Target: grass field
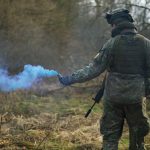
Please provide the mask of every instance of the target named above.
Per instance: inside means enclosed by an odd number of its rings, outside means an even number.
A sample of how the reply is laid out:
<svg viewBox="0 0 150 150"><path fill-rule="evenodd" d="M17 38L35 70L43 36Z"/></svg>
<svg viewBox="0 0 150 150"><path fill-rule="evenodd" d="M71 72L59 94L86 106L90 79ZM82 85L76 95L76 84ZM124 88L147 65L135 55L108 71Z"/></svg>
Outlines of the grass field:
<svg viewBox="0 0 150 150"><path fill-rule="evenodd" d="M37 96L32 93L23 92L19 91L14 93L4 94L0 94L0 114L0 149L3 150L99 150L101 146L102 142L102 137L99 132L99 118L101 117L103 108L102 104L97 104L88 118L84 118L84 114L92 104L94 102L90 99L94 95L97 88L95 87L86 88L82 87L81 88L73 87L71 88L66 88L50 92L47 96L43 96L41 97ZM119 149L122 150L128 150L128 130L127 125L125 125L122 139L120 140ZM146 136L146 146L150 148L149 146L150 136Z"/></svg>

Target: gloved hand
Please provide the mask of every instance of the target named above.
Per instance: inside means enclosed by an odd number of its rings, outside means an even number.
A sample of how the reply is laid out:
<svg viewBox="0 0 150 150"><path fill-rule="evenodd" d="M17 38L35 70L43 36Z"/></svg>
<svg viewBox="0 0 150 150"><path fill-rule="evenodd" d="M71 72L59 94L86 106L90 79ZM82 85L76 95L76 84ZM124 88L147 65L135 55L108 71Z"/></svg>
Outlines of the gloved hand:
<svg viewBox="0 0 150 150"><path fill-rule="evenodd" d="M70 85L74 82L73 81L71 76L62 76L60 73L58 76L60 83L66 86Z"/></svg>

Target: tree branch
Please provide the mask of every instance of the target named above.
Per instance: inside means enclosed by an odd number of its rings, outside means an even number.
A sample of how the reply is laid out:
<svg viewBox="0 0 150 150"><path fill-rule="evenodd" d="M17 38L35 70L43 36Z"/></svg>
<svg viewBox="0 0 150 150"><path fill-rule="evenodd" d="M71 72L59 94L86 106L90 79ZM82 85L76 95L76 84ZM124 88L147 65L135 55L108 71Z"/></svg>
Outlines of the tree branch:
<svg viewBox="0 0 150 150"><path fill-rule="evenodd" d="M130 4L126 3L128 4L121 3L117 3L117 4L121 5L119 4L123 5L124 4L125 5L137 7L145 9L150 11L150 7L149 9L148 7L135 4L130 3L132 4Z"/></svg>

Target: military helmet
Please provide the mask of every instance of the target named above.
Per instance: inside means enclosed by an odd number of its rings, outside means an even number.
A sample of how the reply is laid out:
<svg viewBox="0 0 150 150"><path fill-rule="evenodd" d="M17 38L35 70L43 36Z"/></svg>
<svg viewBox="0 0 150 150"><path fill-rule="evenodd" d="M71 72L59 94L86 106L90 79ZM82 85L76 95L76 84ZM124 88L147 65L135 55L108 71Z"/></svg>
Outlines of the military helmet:
<svg viewBox="0 0 150 150"><path fill-rule="evenodd" d="M129 10L123 8L119 8L117 9L116 9L110 12L106 13L106 16L105 17L108 23L108 24L112 24L116 23L116 20L120 20L121 21L126 20L130 22L134 22L134 21L130 13L129 14Z"/></svg>

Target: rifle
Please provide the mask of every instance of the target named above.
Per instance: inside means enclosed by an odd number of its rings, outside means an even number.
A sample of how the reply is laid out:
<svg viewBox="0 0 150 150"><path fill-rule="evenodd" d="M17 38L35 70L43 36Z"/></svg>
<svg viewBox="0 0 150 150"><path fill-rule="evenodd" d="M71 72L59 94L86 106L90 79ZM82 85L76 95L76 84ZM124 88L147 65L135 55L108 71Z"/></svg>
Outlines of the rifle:
<svg viewBox="0 0 150 150"><path fill-rule="evenodd" d="M85 118L87 118L91 112L96 103L99 103L100 102L104 92L105 87L106 75L105 76L103 80L102 85L100 89L97 93L95 97L91 99L95 100L94 101L93 105L91 107L87 112L85 115Z"/></svg>

